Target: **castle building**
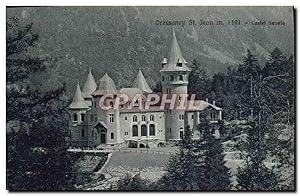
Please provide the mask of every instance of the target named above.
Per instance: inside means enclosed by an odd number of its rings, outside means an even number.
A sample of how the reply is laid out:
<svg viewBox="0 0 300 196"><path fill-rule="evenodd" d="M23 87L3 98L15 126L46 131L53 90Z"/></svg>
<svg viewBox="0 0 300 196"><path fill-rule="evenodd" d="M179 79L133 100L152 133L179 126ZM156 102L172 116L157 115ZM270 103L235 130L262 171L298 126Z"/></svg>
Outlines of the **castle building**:
<svg viewBox="0 0 300 196"><path fill-rule="evenodd" d="M153 148L161 146L165 143L180 140L183 138L185 128L188 124L194 132L193 138L198 138L199 136L195 130L203 115L218 127L217 124L222 118L222 109L216 106L214 102L212 104L202 100L191 100L187 89L190 70L182 54L176 38L174 31L169 59L163 58L161 63L160 80L162 88L162 92L154 92L149 86L141 70L139 70L131 88L125 88L117 89L113 80L106 74L96 83L90 69L82 91L78 83L72 102L69 107L71 128L71 140L73 146L113 146L136 147L141 148L146 147ZM141 103L145 105L146 97L151 94L162 98L158 102L152 105L148 108L136 106L130 105L139 101L134 99L139 96ZM128 101L117 105L120 95L127 95ZM180 109L172 109L170 100L183 107ZM102 102L107 105L112 107L109 109L104 109L98 106ZM167 107L161 107L163 101ZM191 104L197 107L186 107ZM105 99L108 94L110 99Z"/></svg>

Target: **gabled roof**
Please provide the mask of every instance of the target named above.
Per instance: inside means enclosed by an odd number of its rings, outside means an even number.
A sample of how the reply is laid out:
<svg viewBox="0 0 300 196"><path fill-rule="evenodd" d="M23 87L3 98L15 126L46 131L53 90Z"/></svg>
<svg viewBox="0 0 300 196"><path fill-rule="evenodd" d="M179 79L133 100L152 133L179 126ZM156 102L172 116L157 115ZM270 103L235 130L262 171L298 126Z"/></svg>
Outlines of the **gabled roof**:
<svg viewBox="0 0 300 196"><path fill-rule="evenodd" d="M98 121L94 126L94 128L98 127L102 127L101 126L105 128L107 131L107 126L105 122L103 121Z"/></svg>
<svg viewBox="0 0 300 196"><path fill-rule="evenodd" d="M120 93L123 94L125 94L129 96L135 96L137 94L143 94L143 91L141 89L137 88L122 88L121 90L120 88Z"/></svg>
<svg viewBox="0 0 300 196"><path fill-rule="evenodd" d="M144 92L148 93L152 93L153 92L149 86L141 70L139 69L137 76L133 84L133 88L137 88L143 91Z"/></svg>
<svg viewBox="0 0 300 196"><path fill-rule="evenodd" d="M174 29L173 30L173 37L171 45L170 57L167 63L160 71L190 71L190 69L188 68L186 60L183 57L178 43L177 40ZM182 63L181 66L178 66L177 63Z"/></svg>
<svg viewBox="0 0 300 196"><path fill-rule="evenodd" d="M210 107L218 111L222 110L222 108L216 106L205 101L201 100L194 100L194 101L192 104L191 101L188 101L187 104L188 107L191 102L191 106L194 108L188 108L188 111L202 111L209 107Z"/></svg>
<svg viewBox="0 0 300 196"><path fill-rule="evenodd" d="M138 88L123 88L121 89L120 89L119 93L122 94L124 94L128 96L128 100L129 102L133 100L137 95L141 95L138 97L143 97L144 92Z"/></svg>
<svg viewBox="0 0 300 196"><path fill-rule="evenodd" d="M89 107L82 96L81 90L78 82L77 87L77 88L74 95L73 100L69 107L71 109L82 109L89 108Z"/></svg>
<svg viewBox="0 0 300 196"><path fill-rule="evenodd" d="M84 98L92 98L91 94L97 89L97 85L91 72L91 71L90 69L86 80L84 84L83 91L82 89L82 94Z"/></svg>
<svg viewBox="0 0 300 196"><path fill-rule="evenodd" d="M114 81L108 76L109 75L105 73L105 75L100 79L98 83L98 87L96 91L91 94L95 96L99 95L112 94L117 94L117 92Z"/></svg>

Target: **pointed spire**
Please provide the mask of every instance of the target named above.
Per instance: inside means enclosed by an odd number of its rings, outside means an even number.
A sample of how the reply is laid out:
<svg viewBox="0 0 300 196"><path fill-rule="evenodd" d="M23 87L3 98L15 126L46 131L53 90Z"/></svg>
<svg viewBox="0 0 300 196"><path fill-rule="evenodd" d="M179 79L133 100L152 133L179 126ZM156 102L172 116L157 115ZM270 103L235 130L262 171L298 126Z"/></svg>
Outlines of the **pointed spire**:
<svg viewBox="0 0 300 196"><path fill-rule="evenodd" d="M105 73L105 75L100 79L98 83L98 87L96 91L93 93L91 94L95 95L99 95L112 94L117 94L117 92L114 81L113 81L107 73Z"/></svg>
<svg viewBox="0 0 300 196"><path fill-rule="evenodd" d="M81 90L78 82L77 84L77 88L74 95L73 100L69 107L71 109L77 109L88 108L88 106L84 100L84 98L82 96Z"/></svg>
<svg viewBox="0 0 300 196"><path fill-rule="evenodd" d="M84 86L82 92L84 98L92 98L91 94L96 90L97 86L97 85L91 72L91 69L89 69L89 71L85 84L84 82Z"/></svg>
<svg viewBox="0 0 300 196"><path fill-rule="evenodd" d="M144 92L148 93L152 93L153 92L149 86L141 70L139 69L137 76L133 84L133 88L137 88L143 91Z"/></svg>
<svg viewBox="0 0 300 196"><path fill-rule="evenodd" d="M176 35L174 29L173 30L173 37L171 47L171 49L169 63L172 64L177 64L178 60L181 59L183 60L184 59L181 52L179 45L177 41Z"/></svg>
<svg viewBox="0 0 300 196"><path fill-rule="evenodd" d="M187 62L186 61L183 57L177 40L174 28L173 29L173 36L172 40L170 53L170 57L166 66L163 67L161 71L190 71L190 69L186 66Z"/></svg>

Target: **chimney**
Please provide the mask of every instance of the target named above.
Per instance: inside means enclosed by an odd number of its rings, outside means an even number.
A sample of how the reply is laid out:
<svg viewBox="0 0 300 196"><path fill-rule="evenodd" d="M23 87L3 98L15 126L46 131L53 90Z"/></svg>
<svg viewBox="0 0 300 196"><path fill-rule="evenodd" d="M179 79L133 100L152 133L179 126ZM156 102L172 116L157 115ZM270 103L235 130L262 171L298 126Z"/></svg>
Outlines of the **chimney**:
<svg viewBox="0 0 300 196"><path fill-rule="evenodd" d="M206 102L208 102L208 98L206 98Z"/></svg>
<svg viewBox="0 0 300 196"><path fill-rule="evenodd" d="M162 67L163 69L164 67L167 63L167 58L165 57L162 61L161 63Z"/></svg>
<svg viewBox="0 0 300 196"><path fill-rule="evenodd" d="M214 100L212 104L215 106L215 102Z"/></svg>

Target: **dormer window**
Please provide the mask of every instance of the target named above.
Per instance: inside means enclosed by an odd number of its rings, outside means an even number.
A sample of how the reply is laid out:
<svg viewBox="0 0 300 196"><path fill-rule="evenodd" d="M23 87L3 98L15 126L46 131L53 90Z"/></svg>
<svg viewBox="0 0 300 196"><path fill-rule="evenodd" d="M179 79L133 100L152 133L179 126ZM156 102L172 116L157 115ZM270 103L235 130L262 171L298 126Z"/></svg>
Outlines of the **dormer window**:
<svg viewBox="0 0 300 196"><path fill-rule="evenodd" d="M164 58L161 63L162 68L164 68L164 67L167 63L167 58Z"/></svg>
<svg viewBox="0 0 300 196"><path fill-rule="evenodd" d="M177 62L177 66L180 67L182 67L183 61L180 57Z"/></svg>
<svg viewBox="0 0 300 196"><path fill-rule="evenodd" d="M73 121L76 122L78 121L78 117L77 114L73 114Z"/></svg>
<svg viewBox="0 0 300 196"><path fill-rule="evenodd" d="M183 81L183 75L179 75L179 80L182 81Z"/></svg>

